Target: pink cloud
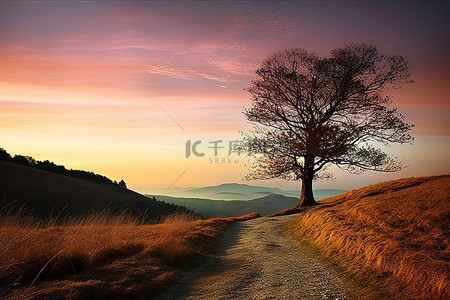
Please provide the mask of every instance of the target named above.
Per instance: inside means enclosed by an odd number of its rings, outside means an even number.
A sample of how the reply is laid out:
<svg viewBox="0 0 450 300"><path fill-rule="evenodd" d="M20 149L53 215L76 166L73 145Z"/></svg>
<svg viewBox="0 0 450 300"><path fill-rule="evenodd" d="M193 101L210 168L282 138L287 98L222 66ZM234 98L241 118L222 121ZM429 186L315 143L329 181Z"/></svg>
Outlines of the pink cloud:
<svg viewBox="0 0 450 300"><path fill-rule="evenodd" d="M146 72L150 74L165 76L170 78L174 78L186 80L202 79L206 79L214 81L223 82L230 82L227 78L222 77L218 77L213 75L202 72L197 71L193 69L181 67L177 67L173 66L169 61L165 63L160 65L147 65Z"/></svg>

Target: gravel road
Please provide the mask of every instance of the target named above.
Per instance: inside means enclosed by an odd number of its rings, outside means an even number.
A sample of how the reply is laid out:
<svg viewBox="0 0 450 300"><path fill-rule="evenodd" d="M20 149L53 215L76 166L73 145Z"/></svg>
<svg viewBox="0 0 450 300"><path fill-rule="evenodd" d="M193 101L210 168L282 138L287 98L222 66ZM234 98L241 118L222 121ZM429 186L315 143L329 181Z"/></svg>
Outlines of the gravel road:
<svg viewBox="0 0 450 300"><path fill-rule="evenodd" d="M303 299L346 299L344 288L337 275L323 269L315 258L302 249L302 246L287 234L287 227L294 215L277 217L265 217L242 222L236 222L224 231L220 239L217 251L204 260L199 266L182 274L177 280L167 291L163 292L158 299Z"/></svg>

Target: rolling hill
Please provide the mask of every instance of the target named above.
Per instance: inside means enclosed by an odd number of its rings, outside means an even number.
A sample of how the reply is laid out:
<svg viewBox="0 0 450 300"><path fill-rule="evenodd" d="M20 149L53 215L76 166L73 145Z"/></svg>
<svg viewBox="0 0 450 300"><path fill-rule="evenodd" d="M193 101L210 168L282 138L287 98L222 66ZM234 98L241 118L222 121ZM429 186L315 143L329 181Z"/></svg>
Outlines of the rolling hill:
<svg viewBox="0 0 450 300"><path fill-rule="evenodd" d="M268 192L257 192L246 194L242 193L228 192L218 192L220 193L211 194L207 195L208 199L215 200L252 200L266 196L275 194Z"/></svg>
<svg viewBox="0 0 450 300"><path fill-rule="evenodd" d="M298 194L298 191L288 191L277 188L254 186L245 184L231 183L225 183L218 185L214 186L210 186L190 189L184 192L185 193L191 195L204 195L202 196L220 193L238 193L242 194L259 193L285 194L289 196L294 196Z"/></svg>
<svg viewBox="0 0 450 300"><path fill-rule="evenodd" d="M259 213L261 215L267 215L279 210L298 204L299 200L297 198L280 195L271 194L252 200L243 200L229 201L194 198L181 198L159 195L154 197L160 200L178 205L182 205L206 217L226 217L237 216L255 212Z"/></svg>
<svg viewBox="0 0 450 300"><path fill-rule="evenodd" d="M74 215L85 214L90 211L108 208L117 211L126 210L134 215L141 215L145 212L149 219L162 215L166 215L183 209L183 208L146 197L131 190L115 185L98 183L81 179L65 176L5 161L0 161L0 196L2 200L2 207L15 200L15 206L25 204L28 209L32 209L34 214L41 216L46 216L52 213L56 215L63 210L63 215Z"/></svg>
<svg viewBox="0 0 450 300"><path fill-rule="evenodd" d="M295 190L284 190L277 188L247 185L245 184L227 183L221 185L187 189L177 188L167 192L167 194L152 194L147 196L153 197L153 195L159 200L178 205L182 205L206 217L229 217L256 212L262 215L268 215L295 205L299 202L299 191ZM317 201L346 191L333 189L318 189L313 192Z"/></svg>
<svg viewBox="0 0 450 300"><path fill-rule="evenodd" d="M296 223L292 229L293 234L314 244L335 260L341 262L353 276L357 276L359 281L377 285L377 291L389 291L399 299L450 299L450 241L449 237L450 219L450 175L428 177L408 178L385 182L361 188L323 200L321 205L305 210L298 215ZM383 294L376 298L384 298Z"/></svg>
<svg viewBox="0 0 450 300"><path fill-rule="evenodd" d="M230 183L220 184L220 185L195 188L184 188L156 189L153 190L147 189L144 194L171 196L177 198L197 198L213 200L252 200L271 195L282 195L288 197L293 197L298 198L300 194L300 190L285 190L278 188L248 185L246 184ZM316 200L320 200L329 197L345 192L345 190L331 189L315 189L314 193Z"/></svg>

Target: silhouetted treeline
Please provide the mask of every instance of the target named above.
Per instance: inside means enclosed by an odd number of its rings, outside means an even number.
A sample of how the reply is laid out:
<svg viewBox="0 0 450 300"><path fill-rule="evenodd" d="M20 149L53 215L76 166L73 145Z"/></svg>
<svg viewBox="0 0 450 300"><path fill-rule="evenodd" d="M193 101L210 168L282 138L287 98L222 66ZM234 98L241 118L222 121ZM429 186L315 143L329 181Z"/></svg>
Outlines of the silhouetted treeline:
<svg viewBox="0 0 450 300"><path fill-rule="evenodd" d="M102 175L96 174L92 172L80 170L66 169L64 166L56 164L47 160L43 161L39 161L30 156L16 155L13 157L5 150L2 148L0 148L0 160L12 162L18 164L36 168L39 169L58 174L72 177L91 181L99 183L110 184L114 184L126 188L126 183L121 179L120 184L115 181L113 181L107 177Z"/></svg>

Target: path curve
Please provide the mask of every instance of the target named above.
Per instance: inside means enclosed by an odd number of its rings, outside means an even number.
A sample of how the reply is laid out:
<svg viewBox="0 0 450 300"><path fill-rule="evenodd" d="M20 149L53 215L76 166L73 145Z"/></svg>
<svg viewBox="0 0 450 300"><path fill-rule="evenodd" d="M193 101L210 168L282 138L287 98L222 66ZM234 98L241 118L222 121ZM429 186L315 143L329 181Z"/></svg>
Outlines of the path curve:
<svg viewBox="0 0 450 300"><path fill-rule="evenodd" d="M294 216L290 216L266 217L240 222L236 222L224 231L219 240L218 250L212 255L207 258L197 267L182 274L168 290L162 293L158 299L322 299L347 299L344 290L343 285L337 275L325 270L312 255L303 249L301 245L287 234L287 226Z"/></svg>

